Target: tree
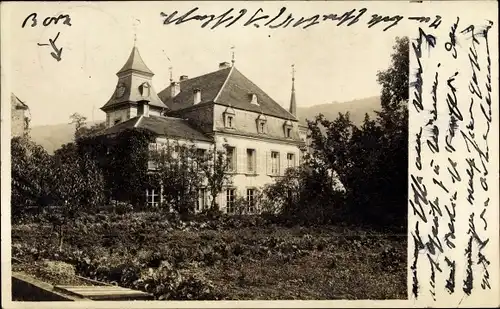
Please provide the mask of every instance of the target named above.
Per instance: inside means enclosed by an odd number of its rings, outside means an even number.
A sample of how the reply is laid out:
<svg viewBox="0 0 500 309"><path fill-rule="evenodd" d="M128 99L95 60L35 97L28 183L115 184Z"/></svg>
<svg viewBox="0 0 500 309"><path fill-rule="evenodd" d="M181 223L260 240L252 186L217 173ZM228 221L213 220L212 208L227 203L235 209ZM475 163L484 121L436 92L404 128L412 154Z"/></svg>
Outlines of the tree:
<svg viewBox="0 0 500 309"><path fill-rule="evenodd" d="M166 149L152 151L150 159L154 164L154 180L156 184L162 187L162 193L163 201L170 206L182 216L188 215L193 213L197 204L198 192L203 183L203 176L200 172L198 167L202 158L194 144L190 143L182 145L177 141L169 142L168 140Z"/></svg>
<svg viewBox="0 0 500 309"><path fill-rule="evenodd" d="M86 123L87 119L85 116L81 115L78 113L73 113L70 117L70 124L74 124L75 126L75 132L74 134L75 140L80 137L82 133L82 129L85 128Z"/></svg>
<svg viewBox="0 0 500 309"><path fill-rule="evenodd" d="M315 121L308 122L310 133L312 151L308 163L317 173L325 169L335 171L346 190L344 207L346 219L352 222L361 222L381 226L405 226L407 207L407 172L408 112L407 108L408 96L409 47L407 38L397 38L391 58L391 64L388 70L377 73L377 78L382 87L381 100L381 109L377 114L375 121L366 115L362 126L358 128L352 124L349 118L349 114L341 114L333 121L326 120L322 115L317 116Z"/></svg>
<svg viewBox="0 0 500 309"><path fill-rule="evenodd" d="M24 206L31 206L42 207L50 205L53 199L54 180L55 178L52 168L52 158L43 147L31 141L28 137L14 137L11 141L11 180L12 184L11 193L11 202L14 217L21 211Z"/></svg>
<svg viewBox="0 0 500 309"><path fill-rule="evenodd" d="M53 165L52 167L55 177L54 182L55 186L54 195L55 200L59 203L59 212L52 213L50 217L51 222L57 230L59 237L59 249L62 250L64 235L64 230L71 220L83 212L93 209L101 203L103 198L104 179L99 169L88 153L81 153L75 143L69 143L64 145L54 153Z"/></svg>
<svg viewBox="0 0 500 309"><path fill-rule="evenodd" d="M378 113L377 121L380 125L383 135L380 142L384 150L384 158L379 161L381 173L379 177L384 195L384 205L380 207L373 207L372 212L383 211L387 214L386 218L388 223L394 222L406 228L407 208L408 157L408 111L409 89L409 40L407 36L396 40L391 57L391 66L386 70L378 73L378 81L382 87L381 100L382 110Z"/></svg>
<svg viewBox="0 0 500 309"><path fill-rule="evenodd" d="M100 122L90 126L91 127L85 126L81 127L79 131L78 138L87 137L93 136L95 134L106 129L106 123L104 122Z"/></svg>
<svg viewBox="0 0 500 309"><path fill-rule="evenodd" d="M230 163L227 156L228 149L228 145L224 144L223 146L223 150L218 150L216 145L205 154L203 156L199 165L199 167L206 181L208 190L211 197L211 211L218 211L219 207L216 202L218 194L221 193L224 187L232 183L232 175L229 173Z"/></svg>

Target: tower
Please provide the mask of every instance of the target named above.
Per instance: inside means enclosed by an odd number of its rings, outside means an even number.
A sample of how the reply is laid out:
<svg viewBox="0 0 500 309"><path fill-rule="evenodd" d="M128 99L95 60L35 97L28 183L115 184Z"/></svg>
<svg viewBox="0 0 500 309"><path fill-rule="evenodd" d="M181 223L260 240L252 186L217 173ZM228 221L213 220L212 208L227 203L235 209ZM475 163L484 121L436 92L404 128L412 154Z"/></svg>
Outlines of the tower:
<svg viewBox="0 0 500 309"><path fill-rule="evenodd" d="M292 65L292 85L291 94L289 111L293 116L297 117L297 114L296 109L297 109L295 93L295 67L296 66Z"/></svg>
<svg viewBox="0 0 500 309"><path fill-rule="evenodd" d="M138 48L134 45L128 59L124 65L117 73L118 79L116 87L112 96L108 101L101 109L107 114L106 121L107 128L134 117L138 116L161 115L161 111L167 108L165 104L159 98L152 84L152 78L154 74L146 65L140 55Z"/></svg>

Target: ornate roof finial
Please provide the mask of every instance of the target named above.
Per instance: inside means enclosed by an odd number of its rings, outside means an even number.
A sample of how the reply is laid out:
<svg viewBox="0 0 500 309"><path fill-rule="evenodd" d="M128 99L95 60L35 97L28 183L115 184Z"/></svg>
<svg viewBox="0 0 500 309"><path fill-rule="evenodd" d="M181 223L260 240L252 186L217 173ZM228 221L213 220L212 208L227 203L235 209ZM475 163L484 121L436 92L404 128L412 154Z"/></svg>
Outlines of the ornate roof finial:
<svg viewBox="0 0 500 309"><path fill-rule="evenodd" d="M295 92L295 66L296 65L292 64L292 85L291 94L289 111L293 116L297 116L296 109L297 111Z"/></svg>
<svg viewBox="0 0 500 309"><path fill-rule="evenodd" d="M173 67L171 66L169 67L170 77L170 81L172 84L173 80Z"/></svg>
<svg viewBox="0 0 500 309"><path fill-rule="evenodd" d="M231 48L232 59L231 63L232 61L232 66L234 66L235 62L235 53L234 49L235 51L235 47L234 44Z"/></svg>
<svg viewBox="0 0 500 309"><path fill-rule="evenodd" d="M140 20L139 19L135 19L133 24L134 34L134 47L136 47L137 41L137 26L139 22L140 24Z"/></svg>

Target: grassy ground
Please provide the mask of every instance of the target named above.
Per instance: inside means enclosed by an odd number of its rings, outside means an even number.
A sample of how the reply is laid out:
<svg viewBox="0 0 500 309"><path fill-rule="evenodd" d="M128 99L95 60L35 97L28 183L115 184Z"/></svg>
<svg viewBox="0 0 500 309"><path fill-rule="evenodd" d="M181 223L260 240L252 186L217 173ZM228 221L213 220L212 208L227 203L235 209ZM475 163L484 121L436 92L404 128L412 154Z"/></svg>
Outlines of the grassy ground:
<svg viewBox="0 0 500 309"><path fill-rule="evenodd" d="M58 252L58 236L48 223L17 224L12 227L13 256L27 262L47 259L64 261L74 265L77 273L84 276L109 282L116 282L123 286L140 288L173 299L261 299L387 299L406 298L406 235L383 235L346 228L334 227L287 227L255 221L232 219L228 221L173 223L160 214L136 213L135 214L86 216L75 221L66 231L62 251ZM154 272L162 265L168 265L169 273ZM144 287L140 282L148 282L148 287Z"/></svg>

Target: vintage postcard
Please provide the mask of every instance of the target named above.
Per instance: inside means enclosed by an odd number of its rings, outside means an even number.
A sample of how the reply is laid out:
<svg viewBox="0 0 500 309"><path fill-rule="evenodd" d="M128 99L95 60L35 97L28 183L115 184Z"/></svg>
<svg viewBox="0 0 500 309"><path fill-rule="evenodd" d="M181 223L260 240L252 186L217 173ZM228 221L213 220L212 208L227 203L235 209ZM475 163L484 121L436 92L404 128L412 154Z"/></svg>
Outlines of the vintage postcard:
<svg viewBox="0 0 500 309"><path fill-rule="evenodd" d="M320 307L499 307L499 278L498 9L495 1L142 1L76 2L5 2L1 3L2 263L2 308Z"/></svg>

